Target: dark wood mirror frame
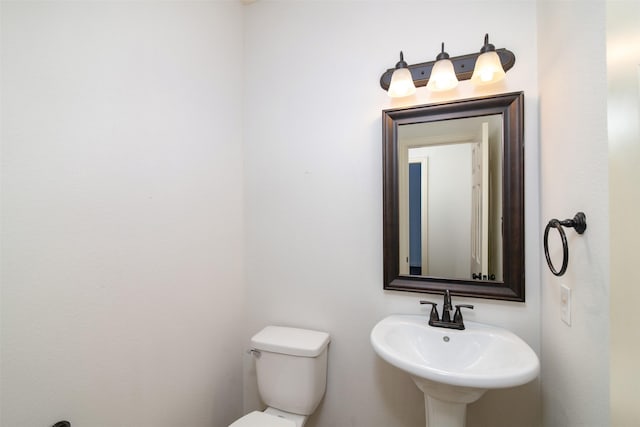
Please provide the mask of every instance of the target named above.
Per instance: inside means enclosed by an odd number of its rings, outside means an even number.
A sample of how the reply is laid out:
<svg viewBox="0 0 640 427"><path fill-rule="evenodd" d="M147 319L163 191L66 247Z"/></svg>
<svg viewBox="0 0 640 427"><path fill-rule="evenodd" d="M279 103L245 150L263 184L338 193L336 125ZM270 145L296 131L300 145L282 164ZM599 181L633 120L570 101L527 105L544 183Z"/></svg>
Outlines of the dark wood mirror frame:
<svg viewBox="0 0 640 427"><path fill-rule="evenodd" d="M404 108L383 110L382 115L383 143L383 225L384 257L384 289L428 293L443 293L446 288L456 295L525 302L524 203L524 93L517 92L491 96ZM421 123L488 115L501 114L503 118L503 266L503 281L465 280L433 277L400 275L399 250L398 149L398 125Z"/></svg>

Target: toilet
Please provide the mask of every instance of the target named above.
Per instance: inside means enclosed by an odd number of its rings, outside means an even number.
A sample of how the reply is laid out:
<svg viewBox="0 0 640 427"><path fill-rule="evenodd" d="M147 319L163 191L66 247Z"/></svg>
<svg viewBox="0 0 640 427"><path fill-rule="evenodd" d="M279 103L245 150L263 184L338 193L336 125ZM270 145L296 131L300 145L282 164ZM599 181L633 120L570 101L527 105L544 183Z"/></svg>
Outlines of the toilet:
<svg viewBox="0 0 640 427"><path fill-rule="evenodd" d="M325 394L327 373L327 354L330 337L328 333L324 332L281 326L268 326L251 338L251 352L255 359L258 390L263 401L268 407L263 412L257 411L252 412L235 421L228 427L303 427L307 419L316 409Z"/></svg>

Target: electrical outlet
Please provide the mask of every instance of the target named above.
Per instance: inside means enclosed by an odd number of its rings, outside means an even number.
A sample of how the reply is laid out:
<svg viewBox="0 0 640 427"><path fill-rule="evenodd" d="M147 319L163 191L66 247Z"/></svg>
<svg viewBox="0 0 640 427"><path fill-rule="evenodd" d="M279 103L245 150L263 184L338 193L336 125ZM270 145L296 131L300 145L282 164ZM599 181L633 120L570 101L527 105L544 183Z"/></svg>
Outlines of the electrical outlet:
<svg viewBox="0 0 640 427"><path fill-rule="evenodd" d="M563 284L561 287L561 318L567 325L571 326L571 289Z"/></svg>

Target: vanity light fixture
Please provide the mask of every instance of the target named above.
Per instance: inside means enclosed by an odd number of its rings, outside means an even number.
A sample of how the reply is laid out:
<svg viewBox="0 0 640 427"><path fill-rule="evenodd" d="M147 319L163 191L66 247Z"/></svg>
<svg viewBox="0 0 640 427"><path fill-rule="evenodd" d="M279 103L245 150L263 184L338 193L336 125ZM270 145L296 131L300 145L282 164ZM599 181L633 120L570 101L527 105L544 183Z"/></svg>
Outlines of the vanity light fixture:
<svg viewBox="0 0 640 427"><path fill-rule="evenodd" d="M427 89L435 92L449 90L455 88L458 84L458 80L448 53L444 51L444 44L443 42L441 52L437 55L435 64L433 66L427 85Z"/></svg>
<svg viewBox="0 0 640 427"><path fill-rule="evenodd" d="M485 34L484 44L480 51L480 55L477 59L471 81L475 84L481 85L495 83L505 78L505 71L494 46L488 42L488 34Z"/></svg>
<svg viewBox="0 0 640 427"><path fill-rule="evenodd" d="M411 95L416 92L416 88L414 84L414 80L406 62L404 60L402 50L400 53L400 60L392 71L392 75L390 79L390 83L388 87L388 95L391 97L403 97Z"/></svg>
<svg viewBox="0 0 640 427"><path fill-rule="evenodd" d="M485 37L485 43L479 52L455 57L444 58L444 43L442 47L442 51L434 61L409 65L404 61L402 51L400 55L400 59L395 68L387 69L380 78L380 86L387 91L390 97L403 97L415 93L415 87L427 86L428 90L448 90L446 89L434 89L433 86L439 87L440 62L446 60L451 62L455 76L458 81L471 79L474 84L482 85L494 83L503 79L506 71L512 68L515 63L515 56L513 52L503 48L496 49L493 45L488 43L488 33ZM396 79L395 74L400 71L406 80L396 89L395 83ZM429 85L431 80L436 80L436 82ZM494 62L497 56L498 62ZM408 81L409 77L413 81Z"/></svg>

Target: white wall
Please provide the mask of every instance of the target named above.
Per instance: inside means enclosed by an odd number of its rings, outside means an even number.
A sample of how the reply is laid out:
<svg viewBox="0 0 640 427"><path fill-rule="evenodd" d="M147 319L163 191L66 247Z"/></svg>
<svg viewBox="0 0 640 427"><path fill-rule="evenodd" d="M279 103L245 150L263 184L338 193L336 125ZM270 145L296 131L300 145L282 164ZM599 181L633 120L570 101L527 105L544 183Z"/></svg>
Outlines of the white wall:
<svg viewBox="0 0 640 427"><path fill-rule="evenodd" d="M607 100L605 38L605 6L603 1L587 2L552 2L540 1L538 15L538 39L540 97L541 185L541 228L552 218L571 218L580 210L586 214L588 228L581 237L572 230L567 231L570 258L566 274L560 278L553 276L542 258L542 378L543 426L605 426L609 424L609 234L606 105ZM572 322L570 327L561 322L560 284L568 286L572 293ZM557 267L561 262L558 233L553 233L550 240L551 251Z"/></svg>
<svg viewBox="0 0 640 427"><path fill-rule="evenodd" d="M640 30L640 3L631 1L607 1L607 53L608 109L610 215L611 279L610 301L611 321L610 325L611 345L610 369L611 381L611 425L617 427L640 425L640 409L637 404L637 387L640 377L636 364L640 357L640 337L635 326L640 323L640 312L635 304L640 298L640 271L637 267L637 243L640 239L640 230L634 225L640 208L640 170L637 166L640 162Z"/></svg>
<svg viewBox="0 0 640 427"><path fill-rule="evenodd" d="M257 2L245 7L245 131L247 322L245 341L266 324L282 324L326 330L331 333L328 386L325 400L309 423L309 427L412 427L424 425L423 396L408 377L376 357L369 342L369 331L378 320L393 312L420 313L419 294L382 291L382 207L381 110L395 106L432 102L445 97L429 97L424 89L408 100L392 102L378 84L381 73L396 63L401 48L410 63L434 59L443 40L451 56L480 50L485 32L490 32L492 42L515 52L518 58L505 83L482 92L525 91L526 189L526 304L467 299L477 307L467 318L510 327L539 352L540 237L538 187L538 131L536 2L437 1L429 2ZM468 426L539 426L539 393L537 381L517 389L490 392L469 408ZM260 408L251 358L245 357L245 410ZM467 81L462 83L455 97L463 98L478 95Z"/></svg>
<svg viewBox="0 0 640 427"><path fill-rule="evenodd" d="M68 418L75 427L225 426L241 413L243 288L242 241L242 74L242 8L237 2L2 2L2 411L0 425L8 427L43 427Z"/></svg>
<svg viewBox="0 0 640 427"><path fill-rule="evenodd" d="M608 226L605 107L604 66L604 7L601 2L539 2L536 24L536 2L258 2L244 8L233 2L62 3L2 2L2 426L46 425L63 418L91 426L225 425L241 412L240 350L254 332L270 322L328 330L332 335L328 394L309 426L415 426L424 423L422 395L406 376L375 357L367 335L377 320L392 312L418 312L419 295L382 291L380 109L515 90L525 91L527 303L523 304L469 299L477 308L467 318L510 327L542 354L544 425L606 425L608 421ZM433 96L421 89L413 98L391 101L377 84L380 74L395 63L401 48L410 63L433 58L443 40L452 56L478 49L487 30L493 43L513 50L518 58L505 83L478 93L464 81L455 95ZM469 409L469 426L539 425L538 383L512 390L490 392ZM551 216L568 217L584 209L590 226L585 236L570 238L572 263L562 280L551 276L541 258L541 228ZM562 281L573 289L573 326L567 327L559 321L559 285ZM245 356L244 408L259 407L252 361ZM243 166L246 183L244 223L241 223ZM246 135L245 167L240 143L243 128ZM538 129L543 143L539 176ZM538 69L540 73L540 124L538 120ZM539 178L544 198L539 212ZM247 249L242 267L243 230ZM244 307L243 270L248 290ZM540 305L544 338L540 344ZM239 331L245 312L247 329Z"/></svg>

